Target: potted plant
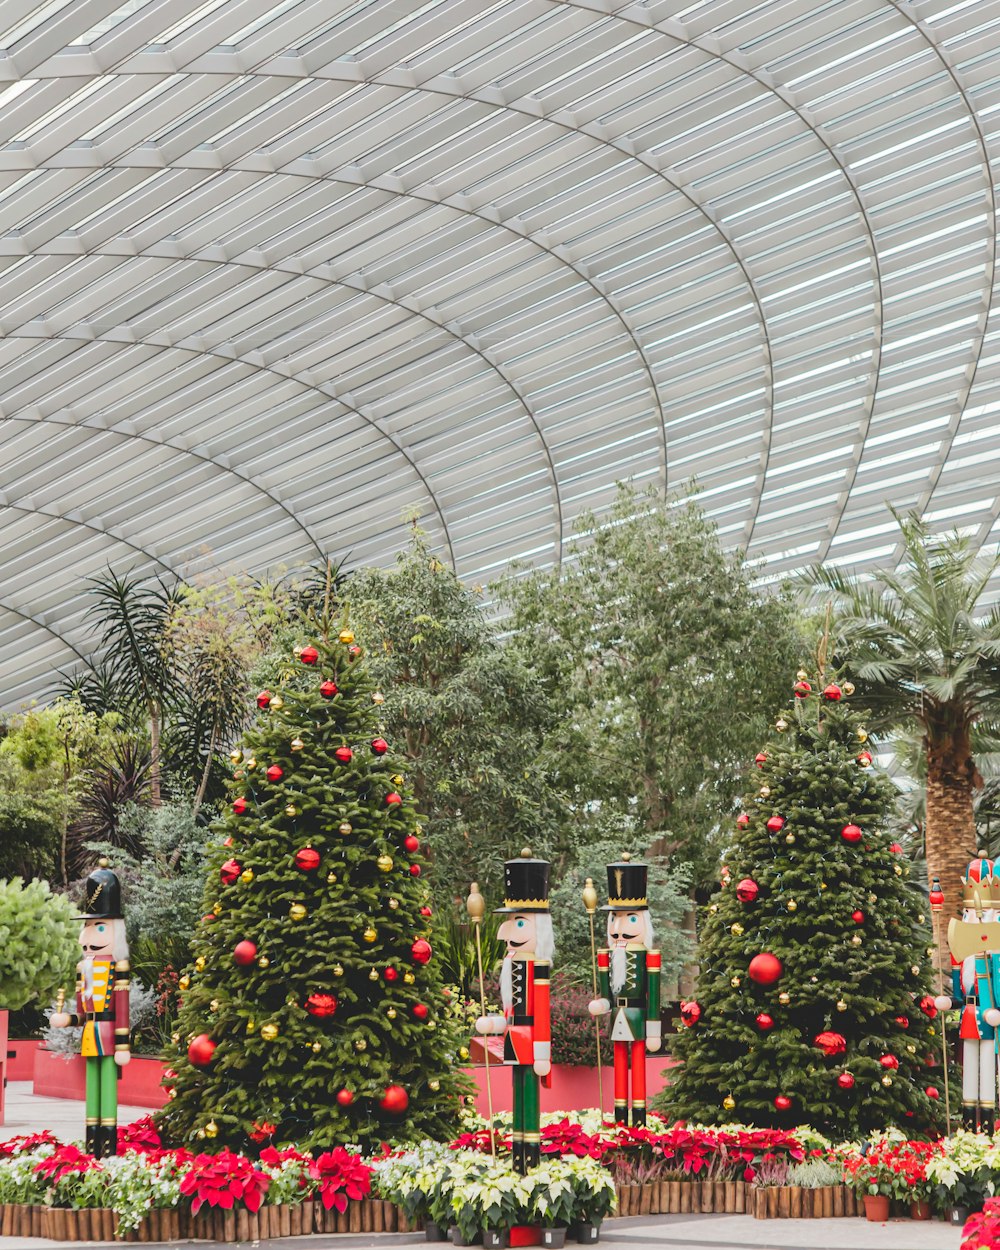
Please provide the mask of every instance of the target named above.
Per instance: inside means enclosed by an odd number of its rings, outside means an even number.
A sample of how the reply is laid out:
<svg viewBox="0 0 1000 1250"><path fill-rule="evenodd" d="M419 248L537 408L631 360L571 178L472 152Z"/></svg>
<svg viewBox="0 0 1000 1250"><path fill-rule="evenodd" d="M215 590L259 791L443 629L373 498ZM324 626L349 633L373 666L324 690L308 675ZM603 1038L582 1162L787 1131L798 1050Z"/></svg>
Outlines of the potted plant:
<svg viewBox="0 0 1000 1250"><path fill-rule="evenodd" d="M866 1219L873 1222L886 1222L889 1217L890 1200L894 1193L895 1174L880 1146L868 1144L865 1150L849 1156L844 1160L844 1180L864 1201Z"/></svg>
<svg viewBox="0 0 1000 1250"><path fill-rule="evenodd" d="M464 1161L472 1152L451 1149L445 1144L426 1141L409 1150L376 1161L373 1166L375 1186L383 1199L396 1203L400 1207L411 1225L423 1221L426 1241L446 1241L451 1220L451 1193L457 1177L461 1175Z"/></svg>
<svg viewBox="0 0 1000 1250"><path fill-rule="evenodd" d="M573 1188L573 1204L570 1234L579 1244L595 1244L599 1241L601 1223L615 1208L616 1196L614 1181L608 1171L596 1161L591 1159L577 1159L570 1175Z"/></svg>
<svg viewBox="0 0 1000 1250"><path fill-rule="evenodd" d="M541 1244L547 1247L564 1247L567 1229L574 1215L575 1193L572 1181L572 1162L553 1156L529 1174L532 1187L532 1215L541 1225Z"/></svg>
<svg viewBox="0 0 1000 1250"><path fill-rule="evenodd" d="M960 1129L944 1141L942 1152L929 1158L925 1166L929 1195L933 1208L944 1215L949 1222L957 1226L963 1225L971 1209L978 1209L995 1192L995 1149L989 1139Z"/></svg>

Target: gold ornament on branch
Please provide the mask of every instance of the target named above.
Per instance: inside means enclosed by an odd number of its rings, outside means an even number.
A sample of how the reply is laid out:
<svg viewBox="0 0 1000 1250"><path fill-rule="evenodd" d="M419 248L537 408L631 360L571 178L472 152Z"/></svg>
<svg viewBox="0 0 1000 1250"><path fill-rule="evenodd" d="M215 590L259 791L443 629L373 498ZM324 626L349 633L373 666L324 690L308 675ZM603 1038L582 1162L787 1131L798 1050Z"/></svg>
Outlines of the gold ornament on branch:
<svg viewBox="0 0 1000 1250"><path fill-rule="evenodd" d="M785 835L786 844L794 844L796 840L795 833L790 832Z"/></svg>
<svg viewBox="0 0 1000 1250"><path fill-rule="evenodd" d="M412 984L415 982L415 978L414 974L410 971L405 971L403 976L404 983L408 984Z"/></svg>
<svg viewBox="0 0 1000 1250"><path fill-rule="evenodd" d="M770 795L771 791L769 786L766 784L760 787L759 793L761 797L766 798Z"/></svg>
<svg viewBox="0 0 1000 1250"><path fill-rule="evenodd" d="M235 749L230 752L230 760L234 765L238 764L243 760L242 751L238 749Z"/></svg>
<svg viewBox="0 0 1000 1250"><path fill-rule="evenodd" d="M733 935L738 937L744 935L744 927L738 922L734 922L731 926L730 930Z"/></svg>
<svg viewBox="0 0 1000 1250"><path fill-rule="evenodd" d="M788 727L788 722L783 718L779 718L775 724L775 728L780 732L786 731Z"/></svg>
<svg viewBox="0 0 1000 1250"><path fill-rule="evenodd" d="M795 899L789 899L786 904L786 907L789 912L795 912L797 909L797 903Z"/></svg>
<svg viewBox="0 0 1000 1250"><path fill-rule="evenodd" d="M210 1120L205 1127L205 1136L209 1138L215 1138L218 1134L218 1127L214 1120Z"/></svg>
<svg viewBox="0 0 1000 1250"><path fill-rule="evenodd" d="M391 1019L395 1019L397 1015L396 1009L390 1006L386 1011L387 1017Z"/></svg>
<svg viewBox="0 0 1000 1250"><path fill-rule="evenodd" d="M891 1075L885 1074L881 1079L882 1086L890 1087L893 1083L893 1079Z"/></svg>
<svg viewBox="0 0 1000 1250"><path fill-rule="evenodd" d="M363 940L369 943L375 943L377 936L377 931L370 923L363 932Z"/></svg>
<svg viewBox="0 0 1000 1250"><path fill-rule="evenodd" d="M349 645L355 641L355 635L353 631L347 628L341 630L338 636L339 640L342 644Z"/></svg>
<svg viewBox="0 0 1000 1250"><path fill-rule="evenodd" d="M337 880L337 875L332 871L327 874L326 880L330 884L334 884Z"/></svg>
<svg viewBox="0 0 1000 1250"><path fill-rule="evenodd" d="M335 977L342 977L344 974L344 970L343 966L338 963L333 966L332 972Z"/></svg>
<svg viewBox="0 0 1000 1250"><path fill-rule="evenodd" d="M318 1054L322 1048L322 1043L318 1040L311 1043L311 1049L313 1052Z"/></svg>
<svg viewBox="0 0 1000 1250"><path fill-rule="evenodd" d="M350 823L345 821L339 825L339 831L342 835L347 836L354 830Z"/></svg>
<svg viewBox="0 0 1000 1250"><path fill-rule="evenodd" d="M386 854L381 854L376 861L378 867L383 873L387 873L391 871L394 865L392 857Z"/></svg>
<svg viewBox="0 0 1000 1250"><path fill-rule="evenodd" d="M731 1094L727 1094L722 1101L723 1108L728 1111L732 1111L736 1105L736 1101Z"/></svg>
<svg viewBox="0 0 1000 1250"><path fill-rule="evenodd" d="M273 710L281 710L284 705L284 700L280 695L276 695L270 700L269 707Z"/></svg>
<svg viewBox="0 0 1000 1250"><path fill-rule="evenodd" d="M285 809L285 814L289 817L295 817L298 813L298 811L294 804L288 804Z"/></svg>
<svg viewBox="0 0 1000 1250"><path fill-rule="evenodd" d="M197 972L203 971L206 965L206 961L204 956L200 955L196 958L194 966Z"/></svg>
<svg viewBox="0 0 1000 1250"><path fill-rule="evenodd" d="M855 946L860 946L862 943L862 937L858 934L854 934L851 939L851 944Z"/></svg>
<svg viewBox="0 0 1000 1250"><path fill-rule="evenodd" d="M851 681L845 681L842 685L841 689L843 694L848 697L852 696L855 692L856 687Z"/></svg>
<svg viewBox="0 0 1000 1250"><path fill-rule="evenodd" d="M354 1046L357 1051L361 1052L367 1050L367 1041L363 1038L359 1038L354 1042Z"/></svg>
<svg viewBox="0 0 1000 1250"><path fill-rule="evenodd" d="M372 701L376 705L382 705L384 702L384 695L380 692L377 691L372 693L371 697Z"/></svg>
<svg viewBox="0 0 1000 1250"><path fill-rule="evenodd" d="M298 752L303 750L305 745L304 741L298 737L294 737L290 743L290 748L292 752Z"/></svg>
<svg viewBox="0 0 1000 1250"><path fill-rule="evenodd" d="M741 984L741 979L738 975L734 975L731 979L730 983L733 988L738 988Z"/></svg>
<svg viewBox="0 0 1000 1250"><path fill-rule="evenodd" d="M778 996L778 1000L781 1005L787 1005L791 1002L789 992L782 991Z"/></svg>
<svg viewBox="0 0 1000 1250"><path fill-rule="evenodd" d="M249 884L254 878L254 873L252 868L246 868L240 874L241 882Z"/></svg>
<svg viewBox="0 0 1000 1250"><path fill-rule="evenodd" d="M399 908L399 900L393 897L388 899L388 904L389 908L394 910Z"/></svg>
<svg viewBox="0 0 1000 1250"><path fill-rule="evenodd" d="M374 982L379 980L379 974L378 969L372 968L369 973L369 980Z"/></svg>
<svg viewBox="0 0 1000 1250"><path fill-rule="evenodd" d="M276 1024L269 1022L262 1026L260 1030L260 1034L263 1040L270 1042L276 1039L279 1033L279 1029Z"/></svg>
<svg viewBox="0 0 1000 1250"><path fill-rule="evenodd" d="M440 1090L440 1081L436 1079L433 1079L428 1082L428 1087L431 1091L436 1092Z"/></svg>
<svg viewBox="0 0 1000 1250"><path fill-rule="evenodd" d="M293 903L289 910L289 916L294 921L300 921L306 916L307 910L303 904L299 903Z"/></svg>
<svg viewBox="0 0 1000 1250"><path fill-rule="evenodd" d="M256 1027L254 1019L249 1019L246 1024L246 1031L249 1033L253 1033Z"/></svg>
<svg viewBox="0 0 1000 1250"><path fill-rule="evenodd" d="M185 974L180 977L178 984L181 990L187 990L190 986L190 979L189 975Z"/></svg>
<svg viewBox="0 0 1000 1250"><path fill-rule="evenodd" d="M847 1002L842 999L837 1001L836 1008L839 1012L843 1012L847 1010L848 1006Z"/></svg>
<svg viewBox="0 0 1000 1250"><path fill-rule="evenodd" d="M210 1011L214 1013L218 1011L220 1006L219 1000L217 998L213 998L210 1002Z"/></svg>
<svg viewBox="0 0 1000 1250"><path fill-rule="evenodd" d="M270 961L268 957L262 954L257 961L260 968L265 969L270 966Z"/></svg>
<svg viewBox="0 0 1000 1250"><path fill-rule="evenodd" d="M254 770L257 766L257 762L254 756L250 756L245 762L245 768L249 771Z"/></svg>

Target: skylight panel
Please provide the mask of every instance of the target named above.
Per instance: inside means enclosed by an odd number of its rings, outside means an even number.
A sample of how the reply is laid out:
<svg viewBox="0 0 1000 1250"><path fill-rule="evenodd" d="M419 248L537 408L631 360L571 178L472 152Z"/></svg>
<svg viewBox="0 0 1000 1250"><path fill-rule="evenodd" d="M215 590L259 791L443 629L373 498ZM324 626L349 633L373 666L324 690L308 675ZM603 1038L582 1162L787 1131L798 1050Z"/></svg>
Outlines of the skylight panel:
<svg viewBox="0 0 1000 1250"><path fill-rule="evenodd" d="M207 17L231 3L231 0L208 0L184 16L157 36L155 42L159 44L167 44L196 25Z"/></svg>
<svg viewBox="0 0 1000 1250"><path fill-rule="evenodd" d="M111 13L102 18L94 25L71 41L70 46L88 46L96 42L149 4L152 0L127 0Z"/></svg>

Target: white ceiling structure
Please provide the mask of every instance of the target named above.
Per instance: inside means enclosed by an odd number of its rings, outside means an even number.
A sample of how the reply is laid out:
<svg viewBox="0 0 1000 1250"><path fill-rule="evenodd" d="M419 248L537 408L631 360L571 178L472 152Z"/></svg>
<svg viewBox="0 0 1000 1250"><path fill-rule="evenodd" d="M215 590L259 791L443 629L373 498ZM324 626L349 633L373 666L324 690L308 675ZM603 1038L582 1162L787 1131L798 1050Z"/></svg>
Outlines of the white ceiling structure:
<svg viewBox="0 0 1000 1250"><path fill-rule="evenodd" d="M727 544L745 546L776 576L822 559L865 566L895 557L889 501L996 543L1000 510L1000 330L996 308L996 194L1000 136L1000 0L124 0L0 0L0 707L39 696L92 645L82 617L86 578L107 568L184 576L348 556L348 564L384 562L406 541L400 513L416 509L441 556L471 581L488 582L514 557L555 564L581 509L606 506L620 477L675 487L695 477Z"/></svg>

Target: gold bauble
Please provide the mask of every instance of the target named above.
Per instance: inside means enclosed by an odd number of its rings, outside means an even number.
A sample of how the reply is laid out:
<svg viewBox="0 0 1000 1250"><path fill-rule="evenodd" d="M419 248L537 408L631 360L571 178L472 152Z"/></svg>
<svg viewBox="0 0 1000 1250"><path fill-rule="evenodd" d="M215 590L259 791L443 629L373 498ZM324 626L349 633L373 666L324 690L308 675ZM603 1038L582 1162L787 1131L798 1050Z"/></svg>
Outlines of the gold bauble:
<svg viewBox="0 0 1000 1250"><path fill-rule="evenodd" d="M168 1101L173 1100L176 1096L176 1090L171 1087L166 1092L166 1097Z"/></svg>
<svg viewBox="0 0 1000 1250"><path fill-rule="evenodd" d="M714 914L718 912L718 904L714 903L710 904L708 909L710 914Z"/></svg>
<svg viewBox="0 0 1000 1250"><path fill-rule="evenodd" d="M736 1105L736 1101L731 1094L727 1094L722 1101L722 1105L725 1110L730 1111L734 1109Z"/></svg>
<svg viewBox="0 0 1000 1250"><path fill-rule="evenodd" d="M356 1050L360 1051L364 1051L367 1047L367 1041L363 1038L359 1038L354 1042L354 1046Z"/></svg>
<svg viewBox="0 0 1000 1250"><path fill-rule="evenodd" d="M292 804L288 804L285 809L285 814L290 817L295 817L298 813L298 809Z"/></svg>
<svg viewBox="0 0 1000 1250"><path fill-rule="evenodd" d="M230 760L234 765L238 764L243 760L242 751L238 749L235 749L230 752Z"/></svg>
<svg viewBox="0 0 1000 1250"><path fill-rule="evenodd" d="M252 868L247 868L242 871L240 875L241 882L250 883L254 877L254 873Z"/></svg>
<svg viewBox="0 0 1000 1250"><path fill-rule="evenodd" d="M293 903L289 910L289 915L292 920L299 921L303 919L307 913L306 907L300 903Z"/></svg>
<svg viewBox="0 0 1000 1250"><path fill-rule="evenodd" d="M912 975L917 976L920 974L920 969L918 965L912 965L910 969Z"/></svg>
<svg viewBox="0 0 1000 1250"><path fill-rule="evenodd" d="M851 944L855 946L860 946L862 943L862 937L858 934L854 934L851 939Z"/></svg>
<svg viewBox="0 0 1000 1250"><path fill-rule="evenodd" d="M205 1129L198 1129L196 1135L198 1139L203 1140L205 1137Z"/></svg>
<svg viewBox="0 0 1000 1250"><path fill-rule="evenodd" d="M425 1025L426 1028L432 1030L436 1029L437 1025L436 1021L432 1020L428 1020Z"/></svg>
<svg viewBox="0 0 1000 1250"><path fill-rule="evenodd" d="M206 962L205 957L200 955L196 958L194 966L196 971L200 972L204 970Z"/></svg>
<svg viewBox="0 0 1000 1250"><path fill-rule="evenodd" d="M253 1033L256 1027L254 1019L249 1019L246 1024L246 1031L249 1033Z"/></svg>
<svg viewBox="0 0 1000 1250"><path fill-rule="evenodd" d="M762 785L759 791L760 796L765 798L769 796L771 792L770 787L766 785Z"/></svg>
<svg viewBox="0 0 1000 1250"><path fill-rule="evenodd" d="M247 770L254 770L257 766L257 762L254 756L250 756L245 762L245 766Z"/></svg>
<svg viewBox="0 0 1000 1250"><path fill-rule="evenodd" d="M733 988L739 987L741 983L741 979L738 975L734 975L731 979L730 983Z"/></svg>
<svg viewBox="0 0 1000 1250"><path fill-rule="evenodd" d="M299 658L304 648L304 644L295 644L293 647L293 655L297 658Z"/></svg>
<svg viewBox="0 0 1000 1250"><path fill-rule="evenodd" d="M304 749L305 744L301 738L295 736L290 743L290 748L292 752L298 752Z"/></svg>
<svg viewBox="0 0 1000 1250"><path fill-rule="evenodd" d="M781 1005L788 1005L790 1002L790 996L788 992L782 991L778 996L778 1000Z"/></svg>
<svg viewBox="0 0 1000 1250"><path fill-rule="evenodd" d="M389 908L394 910L399 908L399 900L395 898L390 898L388 901Z"/></svg>
<svg viewBox="0 0 1000 1250"><path fill-rule="evenodd" d="M332 871L327 874L326 879L328 883L332 884L336 883L337 879L337 875Z"/></svg>
<svg viewBox="0 0 1000 1250"><path fill-rule="evenodd" d="M934 1026L930 1026L928 1029L928 1033L932 1036L936 1034L936 1030Z"/></svg>
<svg viewBox="0 0 1000 1250"><path fill-rule="evenodd" d="M212 1119L205 1127L205 1136L211 1138L217 1137L218 1132L218 1126Z"/></svg>
<svg viewBox="0 0 1000 1250"><path fill-rule="evenodd" d="M803 681L807 680L809 675L807 671L803 669L799 669L796 674L797 681Z"/></svg>
<svg viewBox="0 0 1000 1250"><path fill-rule="evenodd" d="M380 705L384 703L384 695L380 692L377 691L372 694L371 698L373 703L377 705Z"/></svg>
<svg viewBox="0 0 1000 1250"><path fill-rule="evenodd" d="M470 1053L467 1047L463 1046L458 1049L458 1056L460 1060L465 1061L469 1059Z"/></svg>
<svg viewBox="0 0 1000 1250"><path fill-rule="evenodd" d="M338 963L333 966L332 972L335 977L341 977L344 975L344 971L343 966Z"/></svg>
<svg viewBox="0 0 1000 1250"><path fill-rule="evenodd" d="M351 824L345 821L339 825L339 832L346 837L348 835L354 830Z"/></svg>
<svg viewBox="0 0 1000 1250"><path fill-rule="evenodd" d="M265 969L269 966L270 962L269 958L265 955L261 955L258 960L258 966Z"/></svg>
<svg viewBox="0 0 1000 1250"><path fill-rule="evenodd" d="M410 971L405 971L403 976L404 983L408 984L412 984L415 982L415 978L414 974Z"/></svg>
<svg viewBox="0 0 1000 1250"><path fill-rule="evenodd" d="M797 909L797 902L793 899L789 899L786 904L786 907L789 912L795 912Z"/></svg>
<svg viewBox="0 0 1000 1250"><path fill-rule="evenodd" d="M828 887L827 888L827 883L821 881L820 885L820 889L825 891Z"/></svg>
<svg viewBox="0 0 1000 1250"><path fill-rule="evenodd" d="M374 981L379 981L379 974L378 969L372 968L369 973L369 980Z"/></svg>
<svg viewBox="0 0 1000 1250"><path fill-rule="evenodd" d="M386 1013L388 1018L395 1019L397 1014L395 1007L389 1007Z"/></svg>
<svg viewBox="0 0 1000 1250"><path fill-rule="evenodd" d="M731 926L730 932L735 936L742 936L744 932L743 926L738 922L734 922Z"/></svg>
<svg viewBox="0 0 1000 1250"><path fill-rule="evenodd" d="M849 697L854 693L856 688L852 682L847 681L842 684L841 690L843 694Z"/></svg>
<svg viewBox="0 0 1000 1250"><path fill-rule="evenodd" d="M173 1032L171 1035L171 1040L173 1044L177 1045L180 1041L180 1036L179 1032Z"/></svg>
<svg viewBox="0 0 1000 1250"><path fill-rule="evenodd" d="M261 1027L260 1032L261 1037L266 1041L270 1042L276 1039L279 1033L279 1029L277 1025L269 1022Z"/></svg>
<svg viewBox="0 0 1000 1250"><path fill-rule="evenodd" d="M906 1048L907 1052L911 1054L915 1054L916 1050L915 1045L909 1043Z"/></svg>
<svg viewBox="0 0 1000 1250"><path fill-rule="evenodd" d="M217 1012L219 1009L220 1004L218 999L214 998L210 1001L210 1011Z"/></svg>
<svg viewBox="0 0 1000 1250"><path fill-rule="evenodd" d="M836 1005L836 1009L841 1012L846 1011L848 1006L847 1002L841 999L837 1001Z"/></svg>
<svg viewBox="0 0 1000 1250"><path fill-rule="evenodd" d="M311 1050L315 1053L319 1053L322 1048L322 1043L318 1040L311 1043Z"/></svg>
<svg viewBox="0 0 1000 1250"><path fill-rule="evenodd" d="M881 1082L884 1086L888 1087L893 1084L893 1079L891 1075L887 1074L881 1078Z"/></svg>
<svg viewBox="0 0 1000 1250"><path fill-rule="evenodd" d="M794 833L790 832L785 835L786 844L794 844L796 839Z"/></svg>
<svg viewBox="0 0 1000 1250"><path fill-rule="evenodd" d="M280 695L276 695L269 701L269 707L274 710L280 710L284 705L283 699Z"/></svg>
<svg viewBox="0 0 1000 1250"><path fill-rule="evenodd" d="M925 916L920 912L917 916L917 922L922 925L925 921Z"/></svg>
<svg viewBox="0 0 1000 1250"><path fill-rule="evenodd" d="M376 862L378 867L382 872L387 873L391 871L393 867L393 861L392 857L386 854L384 854L379 856Z"/></svg>
<svg viewBox="0 0 1000 1250"><path fill-rule="evenodd" d="M398 787L403 787L405 779L402 774L394 774L391 778L393 784Z"/></svg>
<svg viewBox="0 0 1000 1250"><path fill-rule="evenodd" d="M187 990L190 986L190 978L186 973L180 977L178 984L181 990Z"/></svg>
<svg viewBox="0 0 1000 1250"><path fill-rule="evenodd" d="M370 925L365 928L362 935L364 940L369 943L374 943L377 937L377 932L373 926Z"/></svg>
<svg viewBox="0 0 1000 1250"><path fill-rule="evenodd" d="M216 916L220 915L223 909L221 901L216 901L211 909Z"/></svg>
<svg viewBox="0 0 1000 1250"><path fill-rule="evenodd" d="M434 1092L437 1092L440 1088L440 1081L436 1079L433 1079L428 1082L428 1088Z"/></svg>
<svg viewBox="0 0 1000 1250"><path fill-rule="evenodd" d="M859 727L856 732L857 740L862 743L866 742L868 738L868 734L865 729Z"/></svg>
<svg viewBox="0 0 1000 1250"><path fill-rule="evenodd" d="M874 893L870 893L868 896L868 900L870 904L874 904L878 902L878 896Z"/></svg>
<svg viewBox="0 0 1000 1250"><path fill-rule="evenodd" d="M902 874L903 870L900 864L894 864L894 874L898 876Z"/></svg>
<svg viewBox="0 0 1000 1250"><path fill-rule="evenodd" d="M774 727L780 732L784 732L788 727L788 722L783 718L779 718Z"/></svg>
<svg viewBox="0 0 1000 1250"><path fill-rule="evenodd" d="M350 644L355 641L355 636L352 630L346 628L341 630L338 636L340 642L346 645Z"/></svg>

